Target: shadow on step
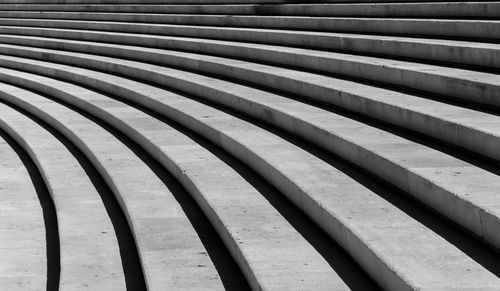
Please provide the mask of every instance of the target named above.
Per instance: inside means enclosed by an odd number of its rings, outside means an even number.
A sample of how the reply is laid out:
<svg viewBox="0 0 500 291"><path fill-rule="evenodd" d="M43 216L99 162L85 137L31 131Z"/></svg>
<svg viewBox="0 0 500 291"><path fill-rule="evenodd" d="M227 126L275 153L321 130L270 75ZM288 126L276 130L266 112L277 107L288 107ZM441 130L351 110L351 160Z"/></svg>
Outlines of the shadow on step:
<svg viewBox="0 0 500 291"><path fill-rule="evenodd" d="M37 194L41 206L44 222L46 243L47 277L46 290L58 290L60 278L60 250L57 217L55 207L50 194L44 181L35 164L24 150L6 133L2 130L0 130L0 137L3 138L16 153L18 155L29 174Z"/></svg>
<svg viewBox="0 0 500 291"><path fill-rule="evenodd" d="M69 140L56 130L43 121L22 109L10 104L7 104L33 120L47 130L65 146L77 160L88 176L101 198L104 206L111 221L117 238L120 252L127 290L146 290L146 286L138 253L134 238L128 225L127 220L122 210L113 193L97 170L81 151ZM49 290L57 290L57 288Z"/></svg>
<svg viewBox="0 0 500 291"><path fill-rule="evenodd" d="M288 200L280 192L252 170L210 142L180 125L162 116L116 97L93 89L87 88L112 98L117 99L158 119L186 135L208 150L236 171L266 198L269 202L325 259L351 290L381 290L377 284L369 277L345 251L299 209ZM250 290L242 273L219 237L196 203L182 186L169 174L167 170L137 144L119 131L104 122L69 104L50 98L53 100L83 115L87 118L95 122L112 134L128 147L142 160L147 164L172 192L200 237L207 251L215 265L227 290Z"/></svg>
<svg viewBox="0 0 500 291"><path fill-rule="evenodd" d="M414 199L402 191L382 180L372 175L363 169L353 165L340 157L332 154L321 148L299 137L284 132L280 129L262 122L251 117L235 112L230 109L210 103L193 96L189 96L180 92L175 92L177 93L225 112L255 125L282 138L316 156L344 173L381 197L452 244L492 273L500 277L500 254L485 244L476 237L470 234L458 226ZM485 168L499 175L497 167L474 157L469 157L452 149L447 149L448 152L476 165L480 165ZM420 143L432 144L432 146L439 149L446 146L440 146L428 140L422 141L422 137L412 136L406 133L404 138L418 139Z"/></svg>
<svg viewBox="0 0 500 291"><path fill-rule="evenodd" d="M225 152L202 138L182 127L169 121L164 118L159 118L188 136L207 149L232 168L256 189L293 227L298 232L308 241L329 264L351 290L370 290L374 291L378 290L382 290L348 254L307 216L274 187L248 167Z"/></svg>
<svg viewBox="0 0 500 291"><path fill-rule="evenodd" d="M199 237L214 265L226 290L242 291L251 290L243 274L215 230L192 197L183 187L164 167L145 151L136 143L116 129L110 126L104 122L70 105L54 100L66 106L98 124L118 139L138 156L161 180L167 187L174 196L183 210ZM129 289L133 291L138 289ZM126 221L124 217L122 221Z"/></svg>
<svg viewBox="0 0 500 291"><path fill-rule="evenodd" d="M349 287L353 290L381 290L377 284L365 273L345 251L299 209L274 187L248 167L205 139L176 123L155 113L131 103L120 100L166 123L187 136L208 150L236 171L268 200L271 205L315 248ZM79 112L109 131L127 145L142 159L147 163L172 191L195 227L207 249L223 245L219 238L207 242L206 233L208 228L212 228L206 218L199 219L201 211L195 203L186 192L170 175L166 170L136 144L106 124L74 108L70 105L63 104ZM220 258L211 255L212 259L218 268ZM224 284L235 284L233 277L228 283L228 278L223 278ZM240 287L232 290L244 290ZM109 96L107 93L99 92L101 94ZM234 268L238 268L235 264Z"/></svg>

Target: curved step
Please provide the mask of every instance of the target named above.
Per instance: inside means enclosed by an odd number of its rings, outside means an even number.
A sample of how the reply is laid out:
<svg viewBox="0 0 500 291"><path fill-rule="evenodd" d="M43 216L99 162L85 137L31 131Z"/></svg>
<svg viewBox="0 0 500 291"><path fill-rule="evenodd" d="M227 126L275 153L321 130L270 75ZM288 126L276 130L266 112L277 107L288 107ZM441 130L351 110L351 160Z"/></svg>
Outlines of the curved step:
<svg viewBox="0 0 500 291"><path fill-rule="evenodd" d="M0 186L0 198L1 202L0 209L0 255L2 259L0 270L0 286L6 290L44 290L47 286L48 264L52 259L48 257L53 255L48 252L54 250L49 248L49 237L54 229L46 229L45 224L52 225L44 220L45 214L41 206L44 202L38 200L43 198L38 195L39 188L44 186L35 186L34 183L39 182L32 177L26 167L31 166L24 163L8 141L0 136Z"/></svg>
<svg viewBox="0 0 500 291"><path fill-rule="evenodd" d="M7 85L1 84L0 91L2 100L9 102L26 110L42 119L61 132L81 149L93 163L107 182L124 212L136 241L146 279L148 290L163 290L167 288L186 290L200 288L207 290L222 290L223 286L215 267L208 256L206 250L181 207L165 184L128 148L109 133L91 121L64 107L39 95Z"/></svg>
<svg viewBox="0 0 500 291"><path fill-rule="evenodd" d="M152 17L146 13L139 17L140 14L129 14L130 18L116 14L108 14L120 19L99 18L99 14L85 14L90 20L77 20L76 15L69 20L58 19L0 18L0 25L43 27L119 31L130 30L130 26L134 27L134 33L138 30L146 31L150 34L164 34L175 28L179 31L193 29L198 30L203 27L213 28L217 27L221 30L227 28L254 28L257 32L261 29L272 29L278 27L282 30L301 30L323 32L340 32L363 33L390 35L410 35L440 37L460 39L466 38L493 41L500 39L500 22L491 20L408 19L402 18L343 18L279 16L251 16L183 15L171 15Z"/></svg>
<svg viewBox="0 0 500 291"><path fill-rule="evenodd" d="M327 4L323 3L313 4L231 4L178 4L171 5L167 4L105 4L93 5L71 4L62 5L56 4L0 4L0 11L41 11L102 12L137 13L161 13L184 14L209 14L272 15L319 16L359 16L392 17L467 17L482 18L497 17L500 13L500 3L484 1L485 2L446 2L428 3L424 2L418 3L349 3Z"/></svg>
<svg viewBox="0 0 500 291"><path fill-rule="evenodd" d="M298 95L302 98L334 105L412 130L500 161L500 151L497 150L500 145L500 120L497 116L440 102L414 95L402 93L380 88L309 73L230 59L170 51L143 48L57 40L46 41L40 40L45 47L53 46L60 49L72 50L163 64L169 66L175 66L210 74L215 74L256 84ZM11 55L33 57L33 52L45 53L45 57L58 51L13 46L0 45L0 52ZM211 87L211 81L205 81L204 77L195 75L191 78L176 78L174 73L170 76L175 80L169 83L179 89L196 87L201 85ZM225 92L236 95L240 87L236 86ZM199 91L189 91L194 94L199 94ZM183 71L172 71L182 75Z"/></svg>
<svg viewBox="0 0 500 291"><path fill-rule="evenodd" d="M119 59L68 53L63 62L82 65L133 77L138 76L151 82L176 88L216 102L258 118L309 140L369 171L413 196L483 239L500 250L500 237L495 229L500 222L498 208L492 199L500 185L497 175L447 154L409 140L334 113L260 90L182 71ZM24 70L28 69L39 74L51 74L46 63L34 61L28 61L14 57L1 57L2 65ZM188 84L181 81L187 79L197 80ZM64 72L71 71L65 66L60 66Z"/></svg>
<svg viewBox="0 0 500 291"><path fill-rule="evenodd" d="M0 104L0 127L16 140L29 154L44 178L54 202L57 215L60 243L61 261L60 290L75 290L81 288L90 288L98 290L110 290L125 289L125 281L118 241L114 228L99 194L91 181L79 163L66 147L51 134L33 121L22 114L3 104Z"/></svg>
<svg viewBox="0 0 500 291"><path fill-rule="evenodd" d="M188 155L180 165L170 162L170 167L180 168L189 169L193 176L202 176L193 181L184 179L186 185L197 187L198 200L215 227L233 253L254 289L294 290L331 290L348 290L347 286L316 251L308 244L252 186L207 152L172 128L124 104L120 104L94 92L49 79L43 82L57 88L65 88L65 92L78 92L78 97L93 101L95 108L109 108L113 112L122 114L124 119L133 121L133 125L153 137L167 135L168 139L162 138L161 147L170 146L177 155ZM108 172L108 183L112 185L127 215L139 245L150 290L163 290L167 287L182 290L202 288L206 290L219 289L217 278L206 253L192 237L196 237L187 219L179 214L181 210L170 195L165 195L166 190L159 180L126 149L110 135L94 124L63 106L34 94L17 94L0 87L0 97L26 109L49 122L64 132L90 156L94 156L96 166L101 166L103 177ZM200 167L200 158L210 170ZM192 154L197 154L198 159L193 163ZM217 172L218 180L213 177L213 171ZM287 253L296 253L293 257L286 256ZM166 282L165 274L170 274ZM276 265L281 268L273 271ZM37 77L26 74L30 78Z"/></svg>
<svg viewBox="0 0 500 291"><path fill-rule="evenodd" d="M59 38L94 41L104 43L128 44L215 54L248 59L256 59L321 71L347 74L344 67L337 68L330 63L329 58L334 59L346 54L304 49L299 47L332 51L349 52L358 54L379 55L391 58L407 58L418 59L425 62L434 61L463 65L496 69L500 68L499 53L499 45L492 43L423 38L341 33L330 33L299 31L286 31L274 29L259 30L240 28L231 28L199 27L195 29L191 27L174 27L165 31L156 31L154 35L145 35L145 31L132 27L122 31L112 32L97 29L91 30L81 27L76 30L68 28L66 29L39 27L14 26L0 26L0 33L10 34ZM370 58L360 56L356 58L366 59L369 64ZM370 76L388 78L384 75L377 76ZM406 83L412 80L406 78ZM401 80L396 79L396 84Z"/></svg>
<svg viewBox="0 0 500 291"><path fill-rule="evenodd" d="M208 4L212 5L223 4L270 4L305 3L318 3L318 0L311 0L307 1L299 0L225 0L215 0L217 1L209 0L119 0L119 4L186 4ZM62 4L66 5L71 4L89 4L93 5L110 4L117 4L118 0L4 0L3 4ZM320 0L319 3L343 3L347 2L360 3L376 3L391 2L387 0ZM398 2L413 2L416 0L402 0ZM424 2L432 2L434 1L426 0Z"/></svg>
<svg viewBox="0 0 500 291"><path fill-rule="evenodd" d="M267 56L259 50L258 45L249 45L254 47L258 55L250 58L260 61L278 63L282 65L293 65L307 69L329 73L346 75L355 78L386 83L441 95L452 100L463 101L484 106L491 106L500 107L500 101L497 97L500 93L500 77L496 74L440 66L420 64L419 63L335 53L322 53L320 57L314 55L314 51L307 52L300 59L301 50L287 49L291 52L287 55L283 50L274 49L273 53ZM172 51L158 50L139 47L126 47L109 44L83 43L74 41L47 39L29 39L24 40L18 36L5 36L3 42L27 45L34 45L33 41L38 42L38 46L44 45L58 49L73 50L113 56L124 57L159 63L233 77L239 78L249 82L312 97L323 102L342 106L342 102L335 101L331 96L346 94L358 97L360 92L375 91L379 94L386 95L388 90L380 89L351 82L337 81L338 84L330 84L332 79L321 75L281 69L267 65L260 65L231 59L227 60L216 57ZM247 48L242 47L234 51L248 51L234 57L245 57L252 54ZM3 49L4 53L11 54L17 49L9 50L8 46ZM224 52L234 48L226 47ZM17 51L24 50L27 48L21 47Z"/></svg>
<svg viewBox="0 0 500 291"><path fill-rule="evenodd" d="M192 129L228 151L249 165L264 176L310 216L345 248L383 287L392 290L408 290L416 288L462 288L482 286L485 290L498 288L500 282L496 276L435 233L409 217L396 207L348 176L317 157L251 124L215 109L181 96L160 89L119 77L73 67L52 64L44 68L45 74L53 75L115 94L169 117ZM43 86L44 81L29 81L40 77L31 76L22 79L19 73L12 75L8 82L19 82L25 84L36 82L38 87ZM304 169L315 175L304 175ZM443 256L450 258L445 262L441 261ZM430 250L421 246L433 246ZM442 280L442 278L453 278L453 280Z"/></svg>

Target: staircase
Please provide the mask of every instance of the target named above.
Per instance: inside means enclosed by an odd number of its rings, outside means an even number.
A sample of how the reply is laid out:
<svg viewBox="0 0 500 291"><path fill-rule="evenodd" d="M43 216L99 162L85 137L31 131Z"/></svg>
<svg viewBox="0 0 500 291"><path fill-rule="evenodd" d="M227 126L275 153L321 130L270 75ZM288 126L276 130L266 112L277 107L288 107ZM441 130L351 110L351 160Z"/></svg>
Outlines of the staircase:
<svg viewBox="0 0 500 291"><path fill-rule="evenodd" d="M0 230L0 290L468 290L500 290L500 2L429 2L349 0L303 1L268 0L3 0L0 4Z"/></svg>

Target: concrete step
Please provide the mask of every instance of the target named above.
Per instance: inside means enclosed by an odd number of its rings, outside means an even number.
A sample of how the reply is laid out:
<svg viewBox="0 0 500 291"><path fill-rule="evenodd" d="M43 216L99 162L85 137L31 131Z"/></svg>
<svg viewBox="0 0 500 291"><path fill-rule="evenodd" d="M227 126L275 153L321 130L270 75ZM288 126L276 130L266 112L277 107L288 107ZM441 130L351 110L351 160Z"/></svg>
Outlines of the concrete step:
<svg viewBox="0 0 500 291"><path fill-rule="evenodd" d="M429 289L444 289L477 287L494 290L500 283L497 277L437 234L411 218L399 209L338 169L321 159L255 125L193 100L152 86L115 76L79 68L28 60L4 57L1 65L15 67L14 62L20 63L17 69L33 71L38 74L50 75L114 94L164 115L184 125L202 135L240 159L266 178L292 201L309 215L355 258L359 264L385 288L392 290ZM9 82L27 83L22 79L15 75L2 74L2 78L9 78ZM44 67L43 72L36 70L37 66ZM443 255L450 259L443 263ZM454 278L454 280L442 280L442 278Z"/></svg>
<svg viewBox="0 0 500 291"><path fill-rule="evenodd" d="M93 122L65 107L37 94L11 86L4 85L0 89L0 99L16 105L39 117L61 132L84 152L107 182L124 212L135 239L142 264L148 290L163 290L167 288L189 290L200 288L207 290L223 290L223 285L216 269L191 223L174 196L158 176L127 147L108 132ZM79 94L87 94L92 98L92 93L80 90Z"/></svg>
<svg viewBox="0 0 500 291"><path fill-rule="evenodd" d="M70 42L62 40L49 40L39 39L41 46L110 56L143 61L178 67L207 74L213 74L263 86L296 95L300 98L316 101L337 106L432 137L485 156L500 162L500 152L498 148L500 144L500 119L494 115L412 95L357 83L299 71L229 59L171 51L143 48L80 42ZM0 52L10 55L32 57L33 52L45 53L44 57L54 55L53 60L59 61L56 56L59 52L50 50L0 45ZM194 74L192 78L176 80L174 86L180 89L205 83L208 88L212 82L205 82L205 78ZM14 36L13 43L20 38ZM182 71L177 72L182 75L186 73ZM240 90L236 87L233 92ZM31 43L29 37L26 42Z"/></svg>
<svg viewBox="0 0 500 291"><path fill-rule="evenodd" d="M254 289L297 290L313 289L318 290L345 290L349 289L342 280L318 253L262 196L259 192L234 171L189 139L165 124L129 106L89 90L66 83L21 72L11 71L11 75L28 80L37 80L29 84L33 90L42 91L68 101L74 101L73 92L78 92L78 97L93 102L91 112L103 108L109 108L107 114L120 115L120 120L128 121L129 131L134 130L132 137L145 134L142 140L151 144L151 139L163 141L156 145L156 152L165 147L172 147L172 155L186 157L176 165L169 156L163 155L161 160L169 160L169 168L181 169L185 186L189 187L229 248ZM209 260L206 251L195 241L196 236L190 226L189 222L171 196L166 194L157 178L148 173L136 158L132 157L128 150L102 129L64 107L42 97L28 94L7 94L3 91L2 98L26 109L48 121L53 118L58 122L53 125L63 131L91 157L96 160L96 166L101 165L103 176L108 175L108 180L122 204L138 244L150 290L162 290L166 287L178 290L211 290L222 289L214 278L218 277ZM200 152L196 155L210 170L200 167L200 160L193 161L192 155L197 153L196 149ZM188 177L197 177L193 180L186 179L187 169L191 173ZM219 178L213 179L214 170ZM287 253L297 253L292 258ZM283 266L273 271L275 265ZM63 88L56 92L54 88Z"/></svg>
<svg viewBox="0 0 500 291"><path fill-rule="evenodd" d="M118 59L74 54L66 57L63 62L81 65L104 71L145 79L163 86L169 86L224 105L263 120L309 140L369 171L415 197L483 239L490 244L499 249L499 239L493 227L498 221L495 206L489 202L491 195L499 185L495 174L449 155L426 146L337 114L270 93L244 86L183 71ZM38 61L39 67L16 57L2 57L2 65L33 70L39 74L46 74L40 67L48 66ZM469 193L472 188L483 190L473 196ZM196 80L196 82L180 82L186 79ZM53 61L62 61L53 57Z"/></svg>
<svg viewBox="0 0 500 291"><path fill-rule="evenodd" d="M53 271L53 267L47 264L53 263L54 256L52 252L54 248L49 238L46 242L46 237L52 237L51 229L46 229L44 225L55 226L57 232L57 224L53 225L48 221L44 221L48 211L44 206L47 197L43 195L42 185L35 187L32 183L41 182L33 173L33 165L26 162L26 153L22 153L19 146L14 146L12 141L3 132L0 141L0 154L2 158L0 162L0 198L2 202L0 216L0 252L2 259L0 270L0 286L6 290L43 290L54 284L48 281L48 270Z"/></svg>
<svg viewBox="0 0 500 291"><path fill-rule="evenodd" d="M0 153L7 152L5 175L12 168L25 170L22 182L0 189L0 194L17 187L32 198L27 214L38 216L28 223L23 212L0 212L9 216L0 226L15 233L1 242L23 241L20 259L6 253L5 275L0 276L0 289L32 290L38 288L70 290L87 288L98 290L225 290L500 290L500 206L498 196L500 168L499 70L500 66L500 1L463 2L350 0L305 1L267 0L7 0L0 4ZM40 205L44 221L31 230L36 219L40 220ZM48 235L35 242L44 227ZM5 192L9 205L28 198L15 201ZM35 254L26 244L38 247Z"/></svg>
<svg viewBox="0 0 500 291"><path fill-rule="evenodd" d="M153 44L157 47L171 47L182 50L191 50L271 63L330 74L335 74L369 81L386 83L397 86L439 95L450 99L489 106L500 107L500 101L496 97L500 92L500 77L495 73L448 67L440 65L433 65L375 57L369 57L339 53L321 52L310 50L241 43L233 46L215 41L212 49L208 50L203 44L203 40L193 41L162 39L162 44ZM24 46L40 46L52 48L95 53L106 55L115 55L139 58L145 60L193 68L224 75L223 64L229 64L231 68L230 76L235 69L243 73L243 77L250 79L255 83L265 82L264 78L249 76L253 71L258 70L250 67L270 68L266 71L277 71L273 66L263 66L219 58L173 51L157 50L140 47L126 47L108 44L86 43L56 39L33 38L8 35L2 38L2 42L17 44ZM124 38L130 38L129 42L135 44L146 37L113 35L97 33L93 35L98 39L115 37L115 43ZM46 30L32 33L52 36L54 34L60 36L60 31ZM485 63L500 52L496 47L491 54L482 54ZM82 32L62 32L64 37L77 38ZM316 79L326 78L318 75L304 74L299 78ZM267 84L276 87L274 80L269 82L269 78ZM473 63L478 60L472 57L469 63ZM228 53L228 51L240 51L241 53ZM481 55L482 51L478 50L476 56ZM157 55L162 60L154 60ZM470 51L475 51L474 47L470 47ZM188 60L195 64L190 66ZM127 54L126 50L133 51ZM205 63L204 67L198 64ZM150 42L157 41L153 38ZM493 62L490 66L496 66ZM284 72L291 70L280 70Z"/></svg>
<svg viewBox="0 0 500 291"><path fill-rule="evenodd" d="M86 30L75 30L10 26L0 26L0 33L3 33L2 42L31 46L58 47L51 43L58 39L98 42L99 46L111 43L123 45L135 45L147 47L178 50L246 59L302 68L329 73L352 74L345 66L337 66L331 61L343 56L355 63L373 63L373 58L358 56L347 56L346 52L371 56L382 56L386 58L404 58L424 62L452 63L456 66L473 66L477 70L491 69L495 70L500 68L500 48L499 44L434 39L336 33L284 32L277 30L268 30L255 33L250 30L225 30L219 35L192 35L188 37L165 36ZM387 79L386 74L373 74L368 77L365 73L362 77L399 85L398 80ZM408 77L404 84L411 84ZM216 40L211 37L230 40ZM309 50L298 47L310 47ZM326 49L334 52L324 51Z"/></svg>
<svg viewBox="0 0 500 291"><path fill-rule="evenodd" d="M494 18L500 15L500 3L484 1L485 2L447 2L393 3L342 3L292 4L223 4L219 5L209 4L177 4L173 5L163 4L99 4L95 5L69 4L64 5L56 4L0 4L0 11L45 11L92 12L144 13L196 14L248 15L283 15L306 16L354 16L387 17L423 17L440 18L455 17Z"/></svg>
<svg viewBox="0 0 500 291"><path fill-rule="evenodd" d="M59 234L61 267L60 280L60 290L73 290L87 288L99 290L122 290L126 287L119 246L116 233L101 197L87 174L77 160L64 145L49 132L29 118L4 104L0 104L0 127L10 135L28 153L42 175L53 199L56 211Z"/></svg>
<svg viewBox="0 0 500 291"><path fill-rule="evenodd" d="M118 4L139 5L144 4L177 4L175 5L184 4L207 4L211 5L226 4L300 4L323 3L347 3L351 2L356 3L382 3L386 2L391 3L393 2L386 0L311 0L307 1L303 0L230 0L215 0L217 1L209 0L4 0L2 4L57 4L61 5L78 4L102 5ZM437 2L433 0L423 0L418 2L426 3L427 2ZM415 2L415 0L400 0L397 2ZM477 2L475 0L468 2ZM453 2L461 2L459 1L450 1Z"/></svg>
<svg viewBox="0 0 500 291"><path fill-rule="evenodd" d="M492 20L426 19L390 18L372 18L312 17L280 16L256 16L196 15L182 15L176 14L166 15L107 13L56 13L46 12L42 13L24 12L3 12L2 14L18 15L18 18L0 18L0 25L46 27L74 29L89 29L109 31L124 31L135 32L146 29L148 34L163 34L170 29L180 25L180 29L188 29L194 25L198 29L202 26L225 28L226 27L264 29L299 30L323 32L337 32L364 33L388 35L415 36L427 36L457 39L477 39L490 41L497 41L500 37L500 22ZM36 13L36 18L19 18L24 14L29 17ZM57 19L49 16L59 14ZM44 19L46 14L49 19Z"/></svg>

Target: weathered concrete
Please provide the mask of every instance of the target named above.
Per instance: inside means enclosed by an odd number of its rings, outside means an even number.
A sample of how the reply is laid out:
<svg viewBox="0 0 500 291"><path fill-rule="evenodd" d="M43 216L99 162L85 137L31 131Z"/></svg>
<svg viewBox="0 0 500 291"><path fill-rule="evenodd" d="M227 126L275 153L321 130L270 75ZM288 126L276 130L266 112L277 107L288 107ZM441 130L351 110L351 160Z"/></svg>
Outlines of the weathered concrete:
<svg viewBox="0 0 500 291"><path fill-rule="evenodd" d="M99 290L121 290L125 289L125 283L118 243L114 229L100 196L89 178L76 159L65 146L46 130L27 117L5 105L0 103L0 126L20 144L31 156L47 185L55 205L58 222L61 258L60 290L74 290L88 288Z"/></svg>
<svg viewBox="0 0 500 291"><path fill-rule="evenodd" d="M39 74L56 75L121 96L165 115L179 122L203 135L239 158L263 175L300 207L345 247L356 260L384 287L395 290L402 290L420 287L424 289L456 288L467 286L482 286L485 290L498 288L498 278L482 268L456 248L431 231L410 219L396 208L369 190L315 156L304 151L251 124L189 99L140 83L114 76L73 67L52 64ZM438 277L451 275L455 280L440 281ZM315 175L303 176L304 169ZM444 263L441 258L446 252L448 260ZM41 65L41 62L34 62L33 66ZM398 245L397 251L390 246ZM25 83L27 79L17 81ZM428 271L434 266L433 271ZM421 246L433 246L427 248Z"/></svg>
<svg viewBox="0 0 500 291"><path fill-rule="evenodd" d="M495 116L413 95L319 75L230 59L170 51L132 47L63 41L43 42L46 47L52 43L57 48L80 51L157 63L234 78L247 82L258 84L325 103L343 107L398 126L407 128L467 149L500 161L500 152L496 150L500 145L500 118ZM43 56L59 53L55 51L4 46L0 45L0 51L7 54L39 58L32 54L37 51L47 53ZM204 83L195 77L177 81L172 86L181 86L185 82L197 84ZM455 82L442 86L449 89ZM325 64L322 60L311 64ZM380 74L372 74L376 76L387 76ZM474 77L479 79L480 72ZM336 67L324 65L325 68ZM363 70L352 70L356 73ZM469 92L469 96L477 96ZM382 66L385 70L388 66Z"/></svg>
<svg viewBox="0 0 500 291"><path fill-rule="evenodd" d="M372 81L381 82L446 96L451 99L458 99L483 105L500 106L500 101L497 97L500 93L500 78L497 74L480 72L462 69L372 57L356 56L347 54L320 52L284 48L280 50L276 48L272 51L260 51L258 45L250 45L256 47L255 51L237 54L231 53L232 57L248 58L304 68L329 73L340 74ZM65 41L60 42L47 40L40 42L52 47L115 56L131 57L144 61L161 63L167 65L172 65L201 70L211 73L229 75L237 74L244 77L251 82L281 89L278 82L262 71L276 72L281 69L270 66L260 66L256 64L180 52L149 49L145 48L134 48L109 45L101 45L86 43L77 43ZM330 78L294 71L293 75L303 79L312 80L326 80ZM33 41L29 39L24 43L20 38L5 36L6 42L19 43L23 45L34 45ZM325 96L325 92L320 91L314 86L305 90L315 95ZM245 46L238 48L229 48L237 51L249 51ZM495 54L491 55L485 54L484 62L493 58ZM279 75L285 74L292 71L282 69ZM232 68L226 70L223 65L228 65ZM282 88L290 88L288 84ZM223 54L229 49L225 48ZM9 52L8 47L4 51Z"/></svg>
<svg viewBox="0 0 500 291"><path fill-rule="evenodd" d="M345 284L311 245L304 240L256 190L233 170L191 140L167 125L131 107L91 91L69 84L24 73L24 79L37 79L37 83L32 82L33 89L45 91L71 103L81 102L73 97L74 92L78 92L78 98L92 101L93 111L107 109L108 114L118 115L120 120L127 121L135 131L131 137L135 139L144 133L143 143L155 141L156 151L161 150L181 160L177 163L164 153L160 160L167 160L169 169L180 169L176 176L185 177L183 182L204 207L206 213L225 240L255 289L289 290L295 288L302 290L347 290ZM68 109L49 100L27 92L18 93L4 86L0 90L0 98L16 104L43 118L65 133L102 169L102 174L115 191L118 199L126 211L132 229L135 234L147 278L150 282L149 290L162 290L169 288L180 290L219 289L217 275L197 237L179 206L158 179L127 148L98 126ZM22 77L20 72L11 71L12 76ZM295 256L286 256L292 252ZM214 171L218 178L213 177Z"/></svg>
<svg viewBox="0 0 500 291"><path fill-rule="evenodd" d="M488 2L377 3L370 0L330 0L319 3L277 0L5 0L0 5L0 125L29 155L21 161L0 138L1 172L7 185L0 187L1 205L18 205L6 211L0 207L0 230L8 228L11 235L0 238L0 252L20 239L15 256L8 252L0 268L0 289L34 290L59 279L53 257L48 252L56 236L39 237L59 226L62 290L90 289L101 290L192 290L251 289L258 290L377 290L379 286L387 290L499 290L500 209L498 169L500 158L500 79L497 72L500 67L500 3ZM43 203L51 194L55 207L49 222ZM22 168L35 163L36 171ZM8 195L18 188L21 195ZM9 177L23 177L13 183ZM45 186L50 192L41 197Z"/></svg>
<svg viewBox="0 0 500 291"><path fill-rule="evenodd" d="M50 4L0 4L0 10L42 11L103 12L138 13L205 14L213 14L284 15L309 16L342 16L413 17L497 17L500 6L499 2L448 2L428 3L423 2L419 3L357 3L351 4L345 3L335 4L331 3L305 4L283 4L279 5L265 4L225 4L221 5L193 4L188 5L178 4L171 5L165 4L105 4L93 5L71 4L66 5Z"/></svg>
<svg viewBox="0 0 500 291"><path fill-rule="evenodd" d="M490 197L500 185L496 175L433 149L339 115L275 95L251 88L203 76L198 76L188 72L134 62L103 57L92 57L79 54L67 54L65 62L90 66L115 73L137 76L159 84L166 85L218 102L261 119L314 142L332 152L368 170L417 198L477 235L500 250L500 238L492 225L497 225L500 221L496 204L492 203ZM31 65L18 58L2 57L4 65L26 69ZM465 177L459 176L453 171L444 173L440 168L460 167L471 175L470 181ZM32 66L34 71L40 74L47 74L40 67ZM470 188L485 189L470 196ZM439 183L441 179L450 181L456 179L450 185ZM435 172L428 172L425 168L432 168ZM48 66L41 63L42 68ZM192 82L182 80L197 80ZM480 181L474 177L481 177Z"/></svg>
<svg viewBox="0 0 500 291"><path fill-rule="evenodd" d="M0 141L0 188L0 252L2 259L0 266L0 286L8 290L44 290L47 282L47 257L51 254L47 253L45 236L44 219L41 206L38 200L37 193L27 170L18 155L2 137Z"/></svg>
<svg viewBox="0 0 500 291"><path fill-rule="evenodd" d="M93 21L79 20L75 15L74 20L17 18L0 18L0 25L8 25L46 27L74 29L87 29L117 31L122 31L128 27L147 29L150 34L163 34L171 28L178 26L185 29L195 25L197 31L202 26L217 27L222 31L224 26L261 29L274 29L278 27L282 29L314 31L339 32L371 33L376 34L417 35L453 38L469 38L494 40L500 38L500 22L491 20L459 20L437 19L359 18L343 18L276 16L248 16L186 15L170 15L154 17L144 14L142 18L134 15L127 19L125 14L120 20L120 14L111 14L118 20L112 20L98 15L108 15L104 14L84 14Z"/></svg>
<svg viewBox="0 0 500 291"><path fill-rule="evenodd" d="M62 132L85 153L99 171L111 188L125 213L136 240L149 290L163 290L167 288L187 290L197 290L201 287L205 290L223 290L222 284L216 270L198 236L179 204L164 183L128 148L108 132L96 124L71 110L39 95L7 85L3 84L0 88L0 98L23 108L44 120ZM79 90L80 95L87 93L91 99L93 92Z"/></svg>

